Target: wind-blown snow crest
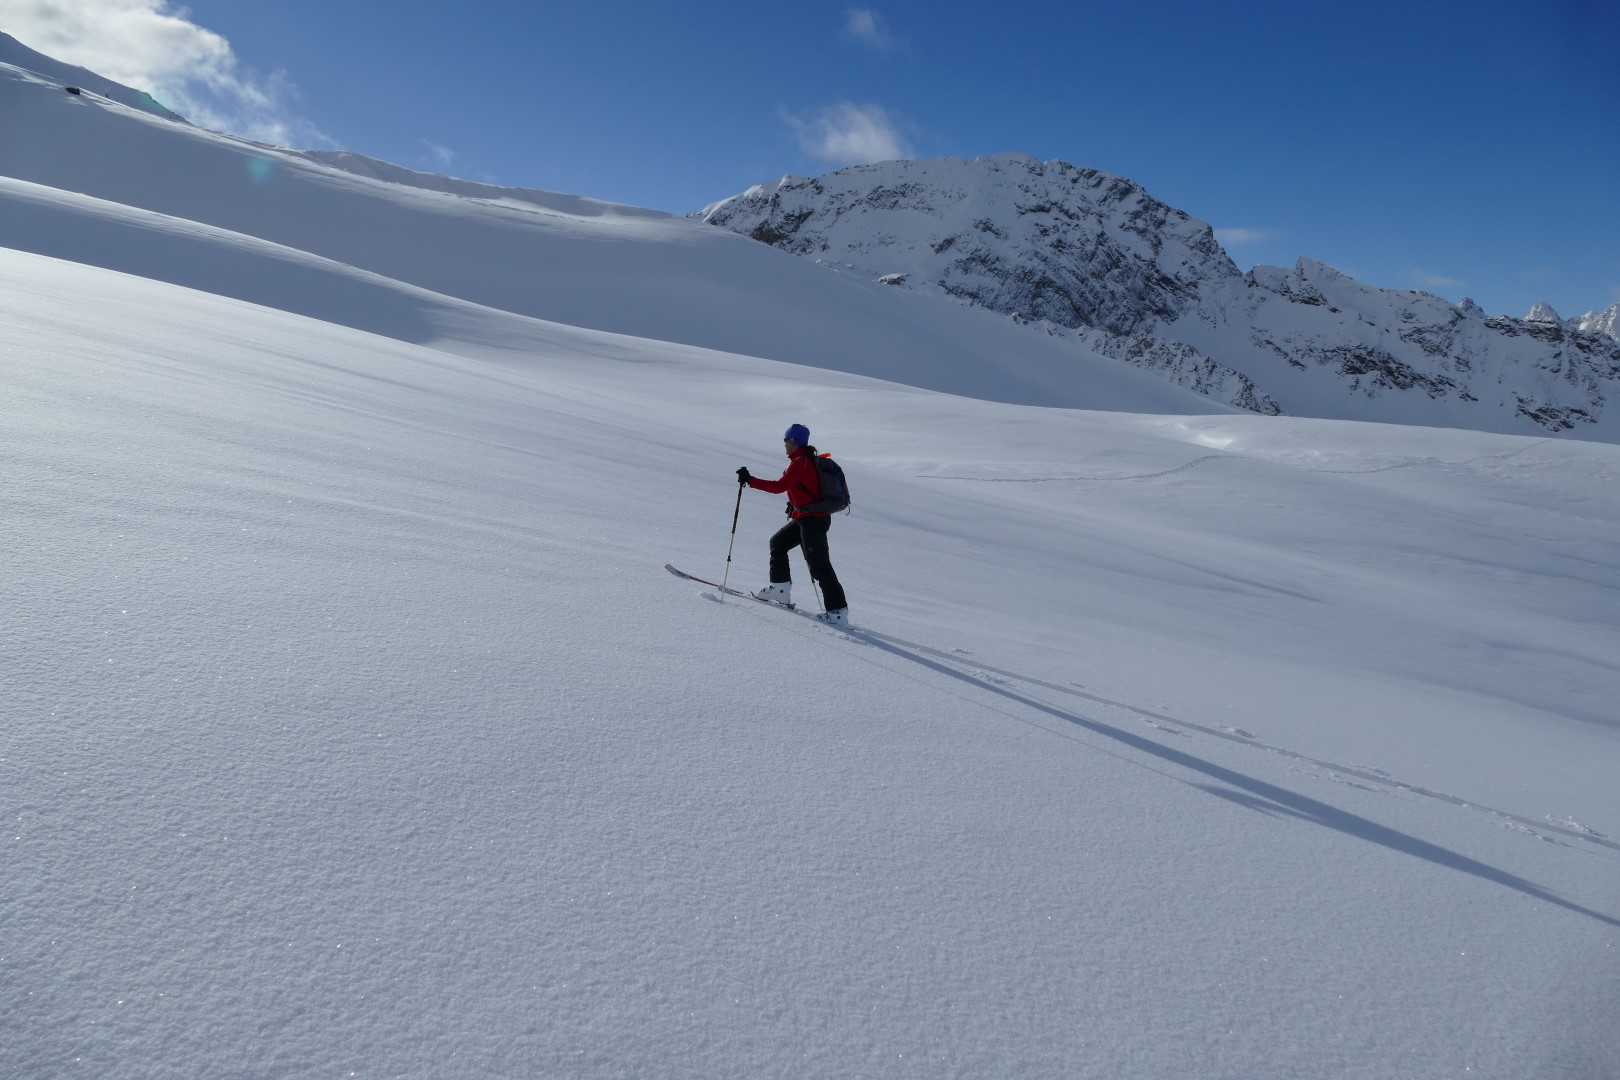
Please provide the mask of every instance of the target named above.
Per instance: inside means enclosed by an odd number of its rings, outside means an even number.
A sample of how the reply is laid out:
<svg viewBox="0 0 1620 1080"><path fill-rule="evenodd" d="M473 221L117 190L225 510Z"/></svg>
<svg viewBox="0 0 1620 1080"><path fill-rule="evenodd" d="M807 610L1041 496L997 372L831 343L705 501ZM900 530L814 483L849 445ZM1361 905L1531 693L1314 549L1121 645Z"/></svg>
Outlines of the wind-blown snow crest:
<svg viewBox="0 0 1620 1080"><path fill-rule="evenodd" d="M182 117L162 106L149 93L120 84L87 69L63 63L29 48L8 34L0 32L0 70L0 78L35 80L59 92L88 93L105 100L173 121L183 121ZM8 117L7 136L13 135L12 118Z"/></svg>

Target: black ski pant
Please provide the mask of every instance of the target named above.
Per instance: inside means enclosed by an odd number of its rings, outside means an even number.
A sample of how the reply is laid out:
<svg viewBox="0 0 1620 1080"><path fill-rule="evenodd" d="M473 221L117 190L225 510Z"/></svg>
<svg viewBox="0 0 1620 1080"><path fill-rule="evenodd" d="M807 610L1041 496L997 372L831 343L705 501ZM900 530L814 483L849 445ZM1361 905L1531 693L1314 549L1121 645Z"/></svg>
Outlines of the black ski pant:
<svg viewBox="0 0 1620 1080"><path fill-rule="evenodd" d="M794 547L801 547L812 578L820 584L826 610L836 610L847 606L845 595L830 561L828 539L831 521L830 516L812 516L791 520L771 537L770 544L770 580L773 584L791 581L788 554Z"/></svg>

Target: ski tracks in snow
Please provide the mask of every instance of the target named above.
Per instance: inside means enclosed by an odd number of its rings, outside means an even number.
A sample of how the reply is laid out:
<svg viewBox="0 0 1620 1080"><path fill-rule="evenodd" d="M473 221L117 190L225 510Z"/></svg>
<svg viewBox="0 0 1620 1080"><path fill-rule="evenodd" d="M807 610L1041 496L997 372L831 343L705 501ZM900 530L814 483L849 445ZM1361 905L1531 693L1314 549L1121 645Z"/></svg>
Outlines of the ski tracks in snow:
<svg viewBox="0 0 1620 1080"><path fill-rule="evenodd" d="M1212 726L1098 695L1074 685L1069 686L965 660L957 655L912 642L865 630L867 636L925 654L957 668L962 674L996 687L1019 686L1040 688L1130 713L1154 730L1177 737L1190 737L1190 731L1283 757L1304 767L1295 770L1313 779L1350 786L1359 790L1388 794L1394 790L1485 813L1499 820L1501 826L1549 842L1554 834L1620 852L1620 843L1571 818L1536 820L1487 807L1450 794L1403 781L1382 769L1365 765L1345 766L1261 741L1245 729L1229 726Z"/></svg>
<svg viewBox="0 0 1620 1080"><path fill-rule="evenodd" d="M1400 780L1381 769L1343 766L1262 742L1243 729L1205 725L1089 692L1076 684L1064 685L979 662L963 649L944 650L865 628L833 629L811 621L804 625L750 604L738 604L737 610L802 637L815 637L846 655L916 684L1058 737L1077 739L1078 735L1041 721L1054 719L1101 738L1084 740L1088 753L1102 754L1160 774L1249 809L1308 822L1425 862L1491 882L1532 898L1620 929L1620 919L1574 902L1537 883L1330 803L1193 754L1173 744L1198 733L1289 759L1289 771L1371 792L1391 794L1391 789L1490 815L1503 827L1541 841L1577 848L1553 837L1560 836L1619 852L1620 844L1572 819L1535 821ZM1047 694L1058 694L1123 711L1148 724L1156 735L1139 734L1046 698ZM973 696L929 676L929 672L984 691ZM702 585L715 585L670 567L671 573ZM882 653L906 662L900 665L884 662ZM700 594L715 602L722 598L706 590Z"/></svg>
<svg viewBox="0 0 1620 1080"><path fill-rule="evenodd" d="M1485 806L1457 796L1401 780L1385 770L1365 765L1346 766L1261 741L1252 733L1240 727L1207 725L1093 693L1076 684L1066 685L986 664L962 648L945 650L866 628L852 627L847 631L814 625L799 626L740 604L739 609L802 636L823 638L828 645L837 647L840 640L871 647L963 682L978 685L1003 698L1073 722L1079 719L1057 704L1034 696L1042 690L1128 713L1159 734L1179 739L1194 738L1195 733L1289 759L1294 771L1313 780L1344 785L1362 791L1385 794L1402 792L1489 815L1505 828L1544 842L1562 843L1561 837L1620 852L1620 842L1571 818L1535 820ZM853 649L839 651L940 692L948 692L934 682L882 663ZM976 703L1025 723L1028 719L980 701Z"/></svg>

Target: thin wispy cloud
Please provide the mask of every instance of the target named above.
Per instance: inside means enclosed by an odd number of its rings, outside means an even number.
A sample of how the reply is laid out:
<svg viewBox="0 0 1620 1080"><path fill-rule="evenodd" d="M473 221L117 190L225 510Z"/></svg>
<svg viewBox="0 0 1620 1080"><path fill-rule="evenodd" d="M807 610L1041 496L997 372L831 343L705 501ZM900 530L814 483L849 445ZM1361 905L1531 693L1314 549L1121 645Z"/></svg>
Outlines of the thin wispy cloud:
<svg viewBox="0 0 1620 1080"><path fill-rule="evenodd" d="M423 138L422 143L426 148L435 166L442 168L448 168L452 166L455 156L454 152L450 149Z"/></svg>
<svg viewBox="0 0 1620 1080"><path fill-rule="evenodd" d="M1276 236L1275 231L1271 230L1243 227L1228 227L1213 229L1216 240L1224 247L1250 245L1268 242Z"/></svg>
<svg viewBox="0 0 1620 1080"><path fill-rule="evenodd" d="M845 31L850 37L874 49L888 49L894 47L895 41L887 26L886 22L876 10L860 8L850 8L847 12Z"/></svg>
<svg viewBox="0 0 1620 1080"><path fill-rule="evenodd" d="M1451 288L1462 287L1465 283L1460 280L1414 267L1408 267L1403 270L1403 274L1409 279L1427 288Z"/></svg>
<svg viewBox="0 0 1620 1080"><path fill-rule="evenodd" d="M241 63L226 38L191 21L189 11L162 0L0 0L0 27L32 49L66 63L90 69L118 83L152 94L159 102L197 125L279 145L332 145L332 141L295 110L297 91L282 70L262 75Z"/></svg>
<svg viewBox="0 0 1620 1080"><path fill-rule="evenodd" d="M819 160L839 165L867 164L879 161L903 159L914 156L911 148L883 108L874 104L858 105L847 101L826 108L807 118L784 112L783 117L793 131L803 151Z"/></svg>

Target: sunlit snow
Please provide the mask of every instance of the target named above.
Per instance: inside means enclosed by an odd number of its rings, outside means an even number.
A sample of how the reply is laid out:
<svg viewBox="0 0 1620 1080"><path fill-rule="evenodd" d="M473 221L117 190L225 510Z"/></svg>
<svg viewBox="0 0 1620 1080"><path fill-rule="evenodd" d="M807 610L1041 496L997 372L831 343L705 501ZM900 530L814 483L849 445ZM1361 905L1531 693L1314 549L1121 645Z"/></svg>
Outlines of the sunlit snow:
<svg viewBox="0 0 1620 1080"><path fill-rule="evenodd" d="M117 138L127 167L74 185L33 174L0 180L0 596L0 1073L7 1076L814 1077L1611 1077L1620 1074L1620 720L1620 447L1590 442L1236 414L1097 356L1052 373L1050 352L977 357L1006 328L968 311L856 282L720 230L625 209L589 219L401 187L303 159L296 184L227 188L216 166L253 148L0 71L0 115L60 127L64 157L90 137ZM833 523L832 550L858 630L848 635L667 575L666 561L708 578L726 574L739 464L768 474L794 421L846 467L856 505ZM293 241L320 233L432 273L436 244L389 233L430 197L450 208L436 229L494 262L460 291ZM740 504L730 583L758 586L781 502L751 491ZM503 277L543 293L595 249L602 257L562 298L503 308ZM730 282L706 303L659 290L683 259L700 283ZM808 351L886 327L881 346L807 365ZM162 176L210 209L149 205ZM809 299L798 332L770 320Z"/></svg>

